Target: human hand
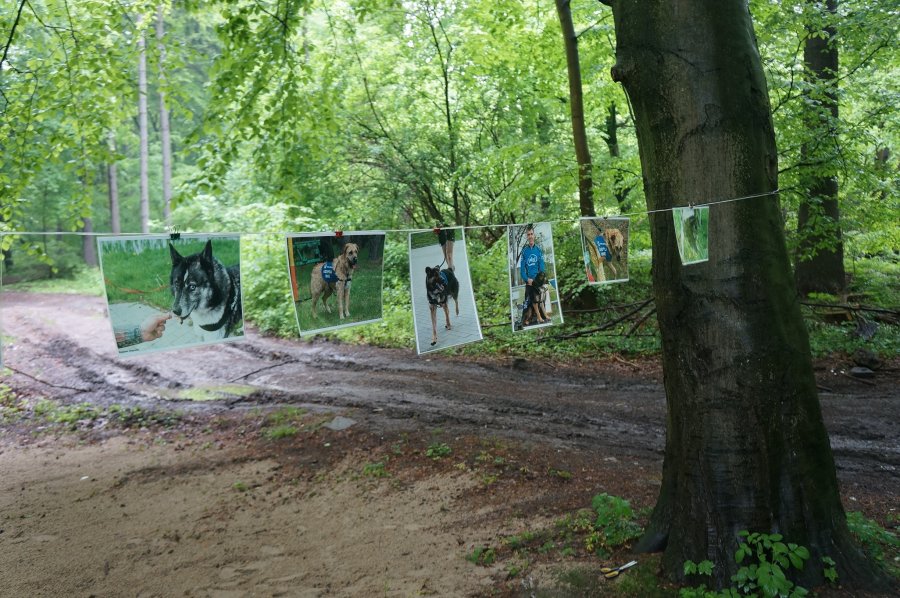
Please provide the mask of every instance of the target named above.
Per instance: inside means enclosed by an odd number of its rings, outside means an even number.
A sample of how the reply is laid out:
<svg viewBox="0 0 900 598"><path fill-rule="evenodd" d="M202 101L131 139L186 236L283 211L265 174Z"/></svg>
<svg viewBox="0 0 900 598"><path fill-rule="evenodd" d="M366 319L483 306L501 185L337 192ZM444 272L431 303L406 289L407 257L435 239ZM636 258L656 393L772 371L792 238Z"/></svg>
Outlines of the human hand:
<svg viewBox="0 0 900 598"><path fill-rule="evenodd" d="M160 338L163 334L165 329L165 322L172 317L172 313L165 313L163 314L158 314L148 317L141 325L141 330L142 340L146 342Z"/></svg>
<svg viewBox="0 0 900 598"><path fill-rule="evenodd" d="M530 278L528 279L527 280L527 285L532 285L534 279Z"/></svg>

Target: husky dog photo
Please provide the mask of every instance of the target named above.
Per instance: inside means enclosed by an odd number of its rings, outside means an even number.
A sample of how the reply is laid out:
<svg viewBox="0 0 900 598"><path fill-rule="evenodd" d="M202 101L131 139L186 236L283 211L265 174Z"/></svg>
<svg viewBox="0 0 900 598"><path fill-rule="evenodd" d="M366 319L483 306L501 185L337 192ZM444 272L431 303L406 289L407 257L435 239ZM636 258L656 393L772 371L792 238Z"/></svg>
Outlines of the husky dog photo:
<svg viewBox="0 0 900 598"><path fill-rule="evenodd" d="M409 237L409 253L411 293L417 349L419 354L483 340L475 302L463 228L458 227L411 233Z"/></svg>
<svg viewBox="0 0 900 598"><path fill-rule="evenodd" d="M105 284L108 309L116 346L120 356L240 339L244 336L240 267L240 238L236 236L198 235L181 235L176 238L169 236L102 237L98 239L98 252Z"/></svg>
<svg viewBox="0 0 900 598"><path fill-rule="evenodd" d="M301 335L310 334L379 321L382 317L382 288L385 233L376 231L298 234L286 236L288 268L298 326Z"/></svg>

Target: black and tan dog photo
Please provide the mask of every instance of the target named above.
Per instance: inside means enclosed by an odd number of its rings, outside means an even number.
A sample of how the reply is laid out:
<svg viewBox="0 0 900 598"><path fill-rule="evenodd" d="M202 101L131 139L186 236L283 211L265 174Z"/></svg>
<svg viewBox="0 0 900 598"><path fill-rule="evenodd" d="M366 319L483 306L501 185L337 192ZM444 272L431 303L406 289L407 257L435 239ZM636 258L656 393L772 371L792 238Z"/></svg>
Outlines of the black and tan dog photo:
<svg viewBox="0 0 900 598"><path fill-rule="evenodd" d="M430 310L432 329L431 345L434 346L437 342L437 309L442 308L445 314L446 330L452 330L449 307L449 298L454 299L455 315L459 317L459 282L451 268L442 269L438 266L433 268L426 266L426 289Z"/></svg>
<svg viewBox="0 0 900 598"><path fill-rule="evenodd" d="M333 293L337 296L338 312L341 320L350 317L350 292L352 284L352 275L358 264L359 256L359 246L354 243L346 243L343 247L339 256L332 262L322 262L317 264L311 272L310 281L311 304L313 318L317 318L316 304L321 296L322 306L331 314L331 306L326 302Z"/></svg>
<svg viewBox="0 0 900 598"><path fill-rule="evenodd" d="M465 236L465 231L462 227L440 228L409 233L409 278L416 346L419 355L483 340L474 294ZM443 310L443 322L439 322L439 310Z"/></svg>

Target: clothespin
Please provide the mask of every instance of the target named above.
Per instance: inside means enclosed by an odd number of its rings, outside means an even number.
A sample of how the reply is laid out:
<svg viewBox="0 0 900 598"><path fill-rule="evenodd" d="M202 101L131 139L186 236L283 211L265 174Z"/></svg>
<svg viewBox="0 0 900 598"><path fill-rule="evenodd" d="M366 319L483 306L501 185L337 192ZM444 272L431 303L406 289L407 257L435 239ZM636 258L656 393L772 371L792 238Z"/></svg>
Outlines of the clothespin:
<svg viewBox="0 0 900 598"><path fill-rule="evenodd" d="M175 240L179 240L180 238L180 234L175 227L173 230L170 234L170 240L174 241Z"/></svg>
<svg viewBox="0 0 900 598"><path fill-rule="evenodd" d="M433 232L436 234L439 234L441 230L440 226L435 226L437 227L433 228Z"/></svg>
<svg viewBox="0 0 900 598"><path fill-rule="evenodd" d="M339 231L335 231L335 235L337 238L341 238L343 235L343 231L341 230L337 230Z"/></svg>

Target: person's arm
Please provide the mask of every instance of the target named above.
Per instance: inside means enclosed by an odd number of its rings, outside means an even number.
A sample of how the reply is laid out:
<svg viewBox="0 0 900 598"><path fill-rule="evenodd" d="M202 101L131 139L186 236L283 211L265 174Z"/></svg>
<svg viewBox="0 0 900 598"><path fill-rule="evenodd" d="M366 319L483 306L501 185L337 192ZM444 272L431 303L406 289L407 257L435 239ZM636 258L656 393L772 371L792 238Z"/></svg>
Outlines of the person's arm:
<svg viewBox="0 0 900 598"><path fill-rule="evenodd" d="M526 264L527 258L526 254L527 248L523 248L520 254L519 260L520 272L520 276L523 282L527 282L528 281Z"/></svg>
<svg viewBox="0 0 900 598"><path fill-rule="evenodd" d="M132 346L144 342L155 340L163 335L165 328L165 322L172 317L172 313L164 313L150 316L144 320L140 326L115 330L114 331L117 347L122 348Z"/></svg>
<svg viewBox="0 0 900 598"><path fill-rule="evenodd" d="M538 272L546 272L545 269L545 264L544 260L543 251L539 249L538 252L539 261L538 262Z"/></svg>

